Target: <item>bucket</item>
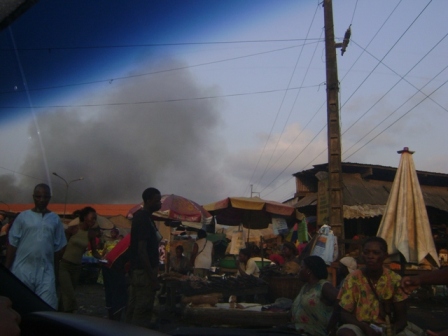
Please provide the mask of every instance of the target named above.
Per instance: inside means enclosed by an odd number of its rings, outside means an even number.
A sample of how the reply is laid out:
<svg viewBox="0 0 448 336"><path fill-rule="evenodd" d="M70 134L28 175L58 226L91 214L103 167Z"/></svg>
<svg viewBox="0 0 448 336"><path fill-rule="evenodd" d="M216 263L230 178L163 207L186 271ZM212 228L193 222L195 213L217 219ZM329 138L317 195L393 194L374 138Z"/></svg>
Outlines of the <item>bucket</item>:
<svg viewBox="0 0 448 336"><path fill-rule="evenodd" d="M236 257L233 255L226 255L225 257L220 260L219 265L220 268L232 269L236 269L237 268L236 263Z"/></svg>

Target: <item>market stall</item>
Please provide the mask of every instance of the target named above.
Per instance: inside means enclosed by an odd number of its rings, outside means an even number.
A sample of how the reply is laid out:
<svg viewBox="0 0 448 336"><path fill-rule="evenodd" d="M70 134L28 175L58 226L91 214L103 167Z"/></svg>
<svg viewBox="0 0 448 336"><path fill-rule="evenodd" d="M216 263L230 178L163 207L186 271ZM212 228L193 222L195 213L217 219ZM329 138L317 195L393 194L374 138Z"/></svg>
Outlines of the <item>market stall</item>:
<svg viewBox="0 0 448 336"><path fill-rule="evenodd" d="M270 327L288 324L290 317L288 310L278 311L270 310L265 306L268 290L268 284L262 280L253 276L249 277L232 277L212 276L209 281L199 280L191 278L182 283L182 290L183 294L182 301L184 307L182 315L183 319L194 325L203 326L218 326L222 325L244 327L253 327L255 320L257 327ZM250 296L255 298L255 302L247 302L251 300L245 300Z"/></svg>
<svg viewBox="0 0 448 336"><path fill-rule="evenodd" d="M165 278L169 281L179 281L177 286L184 297L193 297L199 295L205 295L213 293L217 293L221 294L224 301L233 295L239 297L255 296L255 299L261 302L266 302L265 297L268 292L268 284L261 279L253 276L239 277L232 276L228 277L215 274L208 279L199 278L194 276L183 276L176 279L171 276Z"/></svg>
<svg viewBox="0 0 448 336"><path fill-rule="evenodd" d="M277 312L271 311L264 311L262 305L258 304L240 304L239 308L230 308L230 303L220 303L213 307L206 308L191 306L187 306L184 310L183 319L194 325L207 326L218 326L223 325L227 326L252 327L256 324L257 328L269 328L286 325L290 320L290 313L286 311Z"/></svg>

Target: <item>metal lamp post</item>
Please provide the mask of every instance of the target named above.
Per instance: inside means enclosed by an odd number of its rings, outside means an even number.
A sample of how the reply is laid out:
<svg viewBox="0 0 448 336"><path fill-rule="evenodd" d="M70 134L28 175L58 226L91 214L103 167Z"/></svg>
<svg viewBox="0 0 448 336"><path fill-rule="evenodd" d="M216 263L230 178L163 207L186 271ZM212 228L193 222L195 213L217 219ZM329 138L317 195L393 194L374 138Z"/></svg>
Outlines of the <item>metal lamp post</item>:
<svg viewBox="0 0 448 336"><path fill-rule="evenodd" d="M70 184L74 182L83 180L84 178L82 177L72 180L68 182L62 177L55 172L52 173L52 174L59 178L63 180L66 186L66 190L64 208L63 219L65 219L67 202L68 200L68 192Z"/></svg>

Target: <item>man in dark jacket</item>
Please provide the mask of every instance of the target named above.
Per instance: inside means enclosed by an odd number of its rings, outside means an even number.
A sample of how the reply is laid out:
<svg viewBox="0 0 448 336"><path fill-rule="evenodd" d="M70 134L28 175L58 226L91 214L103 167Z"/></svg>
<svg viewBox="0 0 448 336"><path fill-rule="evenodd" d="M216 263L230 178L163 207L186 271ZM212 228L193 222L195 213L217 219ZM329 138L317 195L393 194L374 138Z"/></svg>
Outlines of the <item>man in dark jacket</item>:
<svg viewBox="0 0 448 336"><path fill-rule="evenodd" d="M130 273L131 283L126 318L128 323L150 328L155 326L151 322L155 296L156 292L159 288L157 276L158 274L159 254L158 249L159 243L162 237L155 225L151 217L152 213L161 208L161 194L156 188L148 188L143 192L142 196L144 204L142 209L137 211L134 215L132 220L130 249Z"/></svg>

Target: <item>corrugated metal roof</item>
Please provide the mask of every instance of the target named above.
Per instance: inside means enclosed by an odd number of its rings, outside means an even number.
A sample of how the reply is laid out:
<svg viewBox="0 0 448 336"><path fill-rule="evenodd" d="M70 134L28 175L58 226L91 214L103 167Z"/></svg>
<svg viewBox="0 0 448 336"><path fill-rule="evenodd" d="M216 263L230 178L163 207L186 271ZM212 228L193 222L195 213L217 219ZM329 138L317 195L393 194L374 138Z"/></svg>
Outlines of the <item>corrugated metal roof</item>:
<svg viewBox="0 0 448 336"><path fill-rule="evenodd" d="M369 217L374 217L383 215L385 207L385 205L375 205L366 204L362 205L354 205L350 206L346 205L343 205L343 217L346 219L364 218Z"/></svg>
<svg viewBox="0 0 448 336"><path fill-rule="evenodd" d="M392 182L375 180L367 180L362 178L360 174L342 174L343 182L343 196L344 218L349 218L372 217L382 215L383 211L388 199L392 184ZM421 186L422 191L426 206L430 206L440 210L448 212L448 187ZM298 208L317 204L317 193L308 193L306 196L298 201L295 206Z"/></svg>
<svg viewBox="0 0 448 336"><path fill-rule="evenodd" d="M423 197L425 201L425 205L433 207L448 212L448 187L435 187L421 186Z"/></svg>
<svg viewBox="0 0 448 336"><path fill-rule="evenodd" d="M304 207L304 206L317 205L317 193L311 193L301 199L294 205L293 206L297 208Z"/></svg>
<svg viewBox="0 0 448 336"><path fill-rule="evenodd" d="M386 204L392 183L387 181L370 180L366 180L361 177L360 174L342 174L343 184L343 204L346 205L378 204Z"/></svg>
<svg viewBox="0 0 448 336"><path fill-rule="evenodd" d="M397 168L393 167L370 164L363 164L357 163L341 162L342 173L349 174L362 174L363 177L371 180L388 181L393 182ZM439 186L448 185L448 174L442 173L423 171L417 170L417 174L420 184L420 185ZM301 180L305 180L317 182L316 173L320 171L328 171L328 164L323 164L313 165L313 168L292 174Z"/></svg>

